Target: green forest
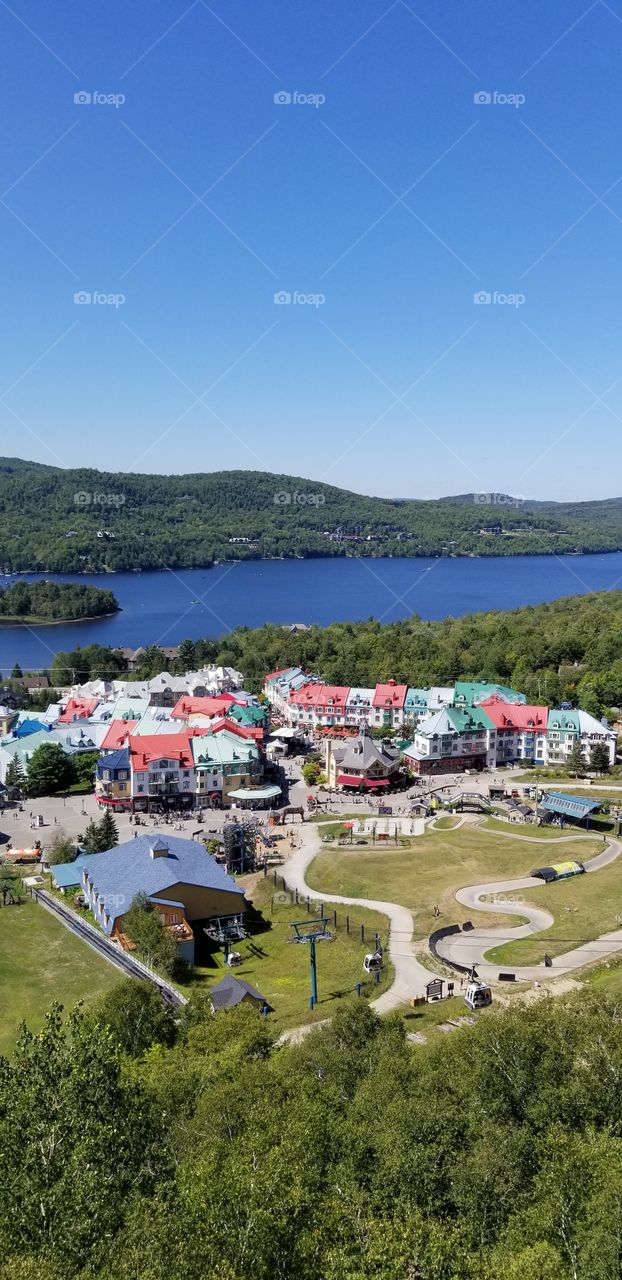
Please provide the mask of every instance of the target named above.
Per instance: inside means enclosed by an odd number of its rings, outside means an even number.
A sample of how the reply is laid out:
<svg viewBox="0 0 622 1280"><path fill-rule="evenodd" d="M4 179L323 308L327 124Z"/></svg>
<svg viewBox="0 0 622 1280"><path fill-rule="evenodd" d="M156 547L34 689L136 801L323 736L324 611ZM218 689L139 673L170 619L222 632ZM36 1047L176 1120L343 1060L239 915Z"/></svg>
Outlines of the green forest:
<svg viewBox="0 0 622 1280"><path fill-rule="evenodd" d="M246 471L164 476L60 468L13 459L0 459L0 571L89 572L172 567L203 567L224 559L331 556L440 556L534 554L621 550L622 546L622 498L582 503L533 502L502 494L470 494L436 500L391 500L365 496L305 478Z"/></svg>
<svg viewBox="0 0 622 1280"><path fill-rule="evenodd" d="M239 628L221 639L185 640L173 665L156 645L147 649L141 666L132 678L145 679L168 669L180 674L208 663L228 664L243 672L247 689L260 693L267 672L294 665L319 673L328 682L349 685L372 686L391 677L416 687L453 683L458 679L490 680L510 684L526 694L530 702L554 705L566 700L595 715L622 705L622 590L562 598L554 602L515 610L475 614L439 621L423 621L415 615L404 621L384 625L374 620L292 632L274 624L257 629ZM57 653L50 669L51 682L54 686L96 678L118 678L124 674L122 656L98 644Z"/></svg>
<svg viewBox="0 0 622 1280"><path fill-rule="evenodd" d="M29 582L21 581L9 587L0 590L0 623L18 622L49 622L61 620L77 620L105 615L119 610L119 605L112 591L79 584L59 584L45 581Z"/></svg>
<svg viewBox="0 0 622 1280"><path fill-rule="evenodd" d="M150 985L128 980L64 1022L57 1008L37 1036L23 1029L12 1059L0 1059L0 1280L339 1280L619 1280L622 1262L622 1009L616 1001L582 994L566 1003L545 998L529 1008L486 1012L476 1023L434 1044L414 1047L405 1036L409 1023L396 1014L381 1021L363 1000L352 1000L298 1046L276 1048L270 1028L252 1007L213 1016L205 996L193 995L177 1026Z"/></svg>

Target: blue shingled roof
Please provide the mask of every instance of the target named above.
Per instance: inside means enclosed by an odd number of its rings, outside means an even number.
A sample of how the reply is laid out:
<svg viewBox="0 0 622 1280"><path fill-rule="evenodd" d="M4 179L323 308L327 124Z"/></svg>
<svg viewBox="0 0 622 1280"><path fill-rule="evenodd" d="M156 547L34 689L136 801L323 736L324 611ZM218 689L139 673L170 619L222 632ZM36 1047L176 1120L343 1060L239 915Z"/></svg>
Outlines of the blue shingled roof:
<svg viewBox="0 0 622 1280"><path fill-rule="evenodd" d="M115 771L121 769L129 770L130 766L129 749L127 746L114 751L110 752L100 757L97 763L97 777L101 779L103 775L103 770L108 770Z"/></svg>
<svg viewBox="0 0 622 1280"><path fill-rule="evenodd" d="M95 890L112 909L110 914L115 917L127 910L132 900L140 891L150 897L182 883L239 895L241 910L244 892L207 851L204 845L196 841L169 836L156 838L152 835L142 835L106 852L90 855L88 862L88 874ZM152 846L169 849L166 856L151 857Z"/></svg>

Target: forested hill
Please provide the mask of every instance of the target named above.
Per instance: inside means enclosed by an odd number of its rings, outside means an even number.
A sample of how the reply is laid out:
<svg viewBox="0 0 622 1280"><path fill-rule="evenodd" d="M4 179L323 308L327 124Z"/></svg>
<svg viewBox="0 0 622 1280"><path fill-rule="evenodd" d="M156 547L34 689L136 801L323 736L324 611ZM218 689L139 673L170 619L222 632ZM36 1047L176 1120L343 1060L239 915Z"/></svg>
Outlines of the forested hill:
<svg viewBox="0 0 622 1280"><path fill-rule="evenodd" d="M215 560L285 556L371 556L498 555L622 550L622 498L574 504L523 501L503 494L469 494L435 500L391 500L364 496L304 478L245 471L165 476L64 469L13 459L0 459L0 570L66 572L145 568L208 566Z"/></svg>

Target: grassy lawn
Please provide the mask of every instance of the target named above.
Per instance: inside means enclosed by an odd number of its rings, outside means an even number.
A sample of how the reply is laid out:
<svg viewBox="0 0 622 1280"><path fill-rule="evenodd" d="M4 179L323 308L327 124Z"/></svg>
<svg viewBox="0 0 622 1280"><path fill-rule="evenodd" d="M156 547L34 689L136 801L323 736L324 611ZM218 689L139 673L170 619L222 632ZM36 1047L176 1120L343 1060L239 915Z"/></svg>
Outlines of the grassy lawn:
<svg viewBox="0 0 622 1280"><path fill-rule="evenodd" d="M278 891L271 879L251 877L247 892L256 910L261 916L252 935L236 946L244 961L231 972L248 981L263 994L274 1010L267 1021L279 1030L331 1017L344 999L354 996L356 982L362 982L365 995L376 996L391 985L394 970L387 959L379 984L371 982L363 970L364 955L375 948L375 933L379 933L386 954L388 919L381 914L353 908L349 910L351 933L345 933L346 909L337 908L337 930L333 926L332 912L327 908L329 930L335 934L334 940L317 944L318 1003L312 1013L309 1008L310 982L310 961L308 944L291 945L289 940L293 933L290 922L316 918L320 911L313 908L307 918L305 901L296 905L289 894ZM212 967L197 969L194 982L211 985L221 979L226 971L221 952L217 952ZM365 942L361 942L360 925L365 926Z"/></svg>
<svg viewBox="0 0 622 1280"><path fill-rule="evenodd" d="M534 865L533 840L509 840L493 834L482 835L476 827L466 826L452 832L428 832L399 849L389 848L380 852L355 847L323 847L307 872L307 882L318 892L342 894L359 898L365 897L401 903L412 910L415 922L415 939L426 938L434 928L463 920L468 913L454 898L455 889L479 883L527 876ZM602 841L571 841L563 846L565 860L576 858L586 859L602 847ZM469 912L469 918L489 926L507 921L507 917ZM435 917L432 910L437 904L441 916Z"/></svg>
<svg viewBox="0 0 622 1280"><path fill-rule="evenodd" d="M617 861L597 872L548 885L527 894L526 899L530 904L548 910L556 919L550 930L492 949L486 958L501 965L541 963L545 954L557 956L616 928L615 914L622 916L622 861Z"/></svg>
<svg viewBox="0 0 622 1280"><path fill-rule="evenodd" d="M86 1002L99 995L120 980L120 972L101 958L79 939L74 936L47 911L27 896L19 906L0 908L0 1053L7 1053L13 1045L18 1024L24 1020L33 1031L39 1029L52 1000L58 1000L69 1010L82 998Z"/></svg>
<svg viewBox="0 0 622 1280"><path fill-rule="evenodd" d="M448 815L444 815L436 819L434 825L434 830L449 830L458 826L461 821L460 817Z"/></svg>
<svg viewBox="0 0 622 1280"><path fill-rule="evenodd" d="M561 828L556 826L541 826L531 823L525 824L512 822L501 819L487 817L482 821L481 826L488 830L503 831L534 839L550 839L567 838L579 833L574 827Z"/></svg>
<svg viewBox="0 0 622 1280"><path fill-rule="evenodd" d="M614 957L601 965L587 969L581 976L582 981L597 993L616 999L622 999L622 959Z"/></svg>

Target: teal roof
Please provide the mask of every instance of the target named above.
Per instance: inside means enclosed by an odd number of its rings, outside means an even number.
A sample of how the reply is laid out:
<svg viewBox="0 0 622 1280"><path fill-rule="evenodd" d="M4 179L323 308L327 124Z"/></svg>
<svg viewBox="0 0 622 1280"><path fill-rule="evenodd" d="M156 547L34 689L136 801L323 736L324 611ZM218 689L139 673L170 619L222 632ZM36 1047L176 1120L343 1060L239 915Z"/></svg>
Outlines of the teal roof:
<svg viewBox="0 0 622 1280"><path fill-rule="evenodd" d="M463 707L447 707L447 715L457 732L461 733L482 730L495 729L494 724L484 709L478 706Z"/></svg>
<svg viewBox="0 0 622 1280"><path fill-rule="evenodd" d="M454 705L467 705L471 706L491 696L496 695L509 702L518 703L526 703L525 695L506 686L489 682L479 682L459 681L455 683L454 700Z"/></svg>
<svg viewBox="0 0 622 1280"><path fill-rule="evenodd" d="M258 758L258 748L254 742L240 738L235 734L222 730L216 734L212 733L194 737L190 740L195 766L204 765L208 767L213 764L217 767L240 761L254 760Z"/></svg>
<svg viewBox="0 0 622 1280"><path fill-rule="evenodd" d="M580 819L584 819L591 813L600 808L601 801L567 794L548 792L542 798L540 802L541 807L550 812Z"/></svg>
<svg viewBox="0 0 622 1280"><path fill-rule="evenodd" d="M575 710L566 710L550 709L548 714L547 729L549 736L552 731L562 731L579 732L580 724L579 713Z"/></svg>

